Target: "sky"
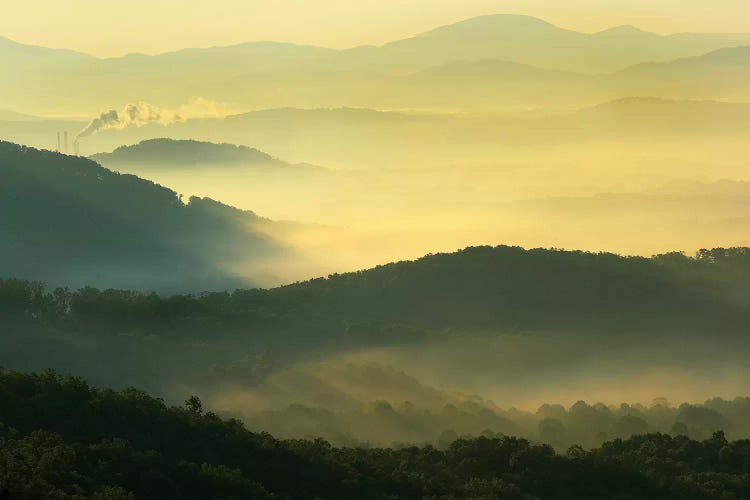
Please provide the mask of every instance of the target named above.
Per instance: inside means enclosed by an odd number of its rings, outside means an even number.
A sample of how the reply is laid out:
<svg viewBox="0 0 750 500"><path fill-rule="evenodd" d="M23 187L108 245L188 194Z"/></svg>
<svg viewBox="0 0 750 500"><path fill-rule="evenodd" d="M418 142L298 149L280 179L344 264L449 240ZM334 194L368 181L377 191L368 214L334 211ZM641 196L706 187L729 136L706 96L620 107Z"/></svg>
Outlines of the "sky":
<svg viewBox="0 0 750 500"><path fill-rule="evenodd" d="M187 47L202 47L265 40L282 41L340 48L369 44L380 44L422 32L434 27L485 14L510 13L533 15L565 28L593 32L619 25L628 24L663 34L690 31L713 32L750 32L750 0L371 0L214 0L210 2L185 0L23 0L3 0L0 35L23 43L72 49L104 57L121 55L132 52L155 53Z"/></svg>

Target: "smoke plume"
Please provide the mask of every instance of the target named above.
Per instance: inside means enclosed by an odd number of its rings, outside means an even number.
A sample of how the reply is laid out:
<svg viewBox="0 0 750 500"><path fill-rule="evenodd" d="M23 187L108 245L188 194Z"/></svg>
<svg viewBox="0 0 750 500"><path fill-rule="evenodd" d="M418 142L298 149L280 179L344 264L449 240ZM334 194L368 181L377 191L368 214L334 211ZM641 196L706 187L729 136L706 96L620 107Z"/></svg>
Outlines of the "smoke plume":
<svg viewBox="0 0 750 500"><path fill-rule="evenodd" d="M108 129L122 129L131 126L141 126L151 123L159 123L163 125L167 125L184 120L177 112L157 107L145 102L134 103L128 104L122 111L110 110L101 114L95 118L79 133L77 137L81 138L89 136L101 130Z"/></svg>

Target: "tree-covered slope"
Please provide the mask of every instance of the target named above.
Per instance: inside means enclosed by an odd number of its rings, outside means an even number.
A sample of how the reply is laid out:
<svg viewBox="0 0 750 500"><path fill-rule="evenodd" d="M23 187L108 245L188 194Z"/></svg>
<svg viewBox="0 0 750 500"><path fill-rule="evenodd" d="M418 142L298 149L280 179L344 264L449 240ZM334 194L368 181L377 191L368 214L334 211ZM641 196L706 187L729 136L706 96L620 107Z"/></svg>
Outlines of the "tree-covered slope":
<svg viewBox="0 0 750 500"><path fill-rule="evenodd" d="M268 222L252 213L234 209L209 199L191 198L186 204L171 190L131 175L123 175L106 169L91 160L0 142L0 232L6 236L0 240L0 275L22 277L60 285L118 287L172 291L216 289L241 285L243 281L225 270L227 264L236 260L270 255L277 251L276 245L253 228L259 224Z"/></svg>
<svg viewBox="0 0 750 500"><path fill-rule="evenodd" d="M408 332L435 330L567 331L677 333L741 333L746 330L749 300L750 252L746 248L703 250L695 258L676 253L649 258L620 256L612 254L499 246L469 248L455 253L429 255L415 261L398 262L358 272L334 275L272 289L248 289L231 292L165 297L134 292L88 288L56 294L41 285L10 279L0 281L0 304L22 318L57 325L110 325L115 329L160 333L210 329L221 332L250 333L289 331L306 338L321 335L329 340L340 337L361 337L377 339L385 335L403 336Z"/></svg>
<svg viewBox="0 0 750 500"><path fill-rule="evenodd" d="M332 448L326 441L278 441L269 435L248 432L239 421L223 419L203 409L199 399L190 398L182 408L172 407L134 388L119 392L91 387L79 378L62 378L53 373L32 376L0 371L0 497L16 499L203 499L208 498L351 499L536 499L628 498L651 499L735 499L750 496L750 441L728 442L720 431L701 443L685 437L654 434L613 441L589 452L575 446L565 455L557 455L550 447L511 437L458 439L443 449L410 447L401 449Z"/></svg>

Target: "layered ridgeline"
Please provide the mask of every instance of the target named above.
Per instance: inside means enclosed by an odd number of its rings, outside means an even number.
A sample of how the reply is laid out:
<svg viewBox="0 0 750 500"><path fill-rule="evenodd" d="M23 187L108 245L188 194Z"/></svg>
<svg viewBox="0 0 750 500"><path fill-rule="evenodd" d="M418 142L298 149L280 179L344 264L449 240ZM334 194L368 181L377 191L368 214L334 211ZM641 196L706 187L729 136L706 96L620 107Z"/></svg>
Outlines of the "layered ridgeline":
<svg viewBox="0 0 750 500"><path fill-rule="evenodd" d="M474 18L435 29L411 38L390 43L382 47L382 53L392 59L411 60L411 64L433 65L454 60L481 59L501 59L553 69L598 73L605 73L645 61L662 61L705 53L723 47L746 45L750 44L750 36L746 34L719 38L698 35L693 37L681 36L662 36L629 26L622 26L592 34L563 29L536 18L519 15L489 15Z"/></svg>
<svg viewBox="0 0 750 500"><path fill-rule="evenodd" d="M606 75L641 63L666 62L681 58L700 56L715 50L750 45L750 35L716 36L698 34L663 36L629 27L620 27L593 34L565 30L528 16L498 15L471 19L377 47L360 47L344 50L268 42L201 49L187 49L156 55L132 54L119 58L99 59L79 53L28 46L0 38L0 62L13 77L0 82L0 107L15 107L33 112L78 114L82 110L110 109L116 103L147 101L175 109L195 96L210 96L218 101L235 103L244 108L295 106L311 107L340 105L382 107L451 106L451 99L464 94L482 94L486 105L494 99L495 105L518 105L521 97L526 105L536 96L559 93L558 105L571 98L599 100L643 94L613 85L608 77L585 77L592 74ZM418 78L419 94L409 90L415 83L410 76L434 67L489 59L499 65L514 63L550 70L580 73L575 78L539 71L531 82L527 70L518 65L518 71L501 71L510 84L505 86L501 77L493 79L503 90L455 87L453 93L440 92L442 76L434 73L435 80ZM742 90L736 73L715 73L721 84L713 86L715 93L688 82L688 87L700 94L679 97L729 98L718 91L723 84ZM671 90L679 92L687 75L677 72ZM449 73L463 74L468 65L449 66ZM705 82L705 74L693 71L687 78ZM527 93L512 89L517 83L526 83ZM190 80L190 86L176 86L173 82ZM481 88L482 79L468 78Z"/></svg>
<svg viewBox="0 0 750 500"><path fill-rule="evenodd" d="M710 369L718 378L723 372L699 364L712 350L723 350L726 366L731 368L747 348L738 348L748 327L750 252L746 249L703 250L695 259L676 253L649 258L509 247L476 247L452 254L431 255L415 261L391 264L360 272L336 275L273 289L169 296L88 287L77 291L48 289L42 285L11 279L0 281L0 303L2 310L4 366L22 370L52 368L81 373L112 385L137 382L150 388L164 388L180 381L186 384L261 383L266 376L290 364L371 348L399 347L398 356L382 356L383 363L407 366L430 348L436 364L420 366L424 374L443 374L455 384L470 383L472 369L497 378L526 373L529 384L547 372L576 373L588 366L585 356L619 356L611 364L591 368L608 374L631 371L634 377L670 366L674 370ZM474 356L471 371L454 371L459 359ZM98 362L89 359L89 348L98 351ZM165 350L173 351L168 362L159 354ZM106 372L99 368L103 359L109 360ZM738 389L733 385L725 390L733 396ZM508 393L505 397L515 401L520 395ZM647 350L659 359L641 356ZM159 371L140 369L152 365Z"/></svg>
<svg viewBox="0 0 750 500"><path fill-rule="evenodd" d="M269 172L283 172L293 170L317 170L314 166L303 164L291 164L283 161L255 148L224 143L220 144L190 140L180 140L164 138L143 140L137 144L119 147L110 153L92 154L91 159L105 166L118 167L128 167L148 165L172 166L176 168L222 166L233 166L264 169Z"/></svg>
<svg viewBox="0 0 750 500"><path fill-rule="evenodd" d="M96 383L119 388L137 384L175 402L194 393L229 415L242 416L253 428L270 430L282 437L325 437L338 444L439 442L444 431L476 435L487 430L545 440L560 449L576 443L592 447L609 438L654 431L670 432L681 422L691 437L706 437L719 428L733 438L748 436L746 399L709 401L698 409L646 404L654 397L666 395L676 401L701 401L717 396L733 398L746 392L748 348L745 335L748 325L750 251L744 248L704 250L692 258L676 253L649 258L509 247L478 247L272 289L168 296L119 290L49 289L42 284L12 279L0 280L0 365L16 370L39 371L49 368L82 375ZM640 401L647 406L572 405L578 399L607 402ZM543 402L565 402L525 414L509 407L537 408Z"/></svg>
<svg viewBox="0 0 750 500"><path fill-rule="evenodd" d="M608 254L500 246L470 248L456 253L430 255L418 260L394 263L355 273L338 274L277 288L163 297L142 293L88 288L56 295L37 285L11 279L2 282L4 308L31 321L93 323L111 323L111 333L119 330L181 335L202 331L206 325L221 323L220 332L250 333L284 327L306 336L324 332L327 338L364 335L381 342L391 326L399 324L415 331L481 330L570 332L577 331L625 332L646 329L652 333L742 334L748 326L747 312L750 307L750 250L746 248L702 250L694 259L678 252L647 258Z"/></svg>
<svg viewBox="0 0 750 500"><path fill-rule="evenodd" d="M236 161L257 166L256 171L309 172L317 169L305 163L287 162L266 156L265 151L273 151L284 159L292 158L327 166L381 166L397 162L413 166L415 158L437 164L465 159L496 159L492 152L505 147L516 147L512 152L504 151L502 157L520 154L517 146L534 145L543 154L551 146L604 140L627 144L627 140L664 140L693 142L697 139L731 142L738 136L750 134L750 105L740 102L630 97L582 107L574 111L489 115L389 112L354 108L316 109L269 109L216 118L195 118L168 125L154 124L101 131L81 141L82 152L112 151L91 156L106 166L112 163L116 168L136 166L135 158L167 165L179 160L192 165ZM0 121L0 137L37 147L53 147L57 130L81 130L87 123L55 120L33 121ZM222 143L246 144L250 137L263 151ZM477 95L471 92L464 97L471 100ZM490 80L482 80L482 85L493 86ZM446 91L458 83L446 83ZM667 148L665 143L657 151Z"/></svg>
<svg viewBox="0 0 750 500"><path fill-rule="evenodd" d="M679 433L642 435L625 440L618 439L590 451L577 447L558 455L551 447L512 437L449 438L437 449L431 446L394 449L335 448L323 440L280 441L267 434L250 433L239 420L224 420L204 409L200 399L192 396L182 407L169 407L161 400L133 388L121 392L91 387L80 379L59 377L52 373L34 376L2 371L0 378L0 495L9 498L201 499L205 498L302 499L390 498L395 499L572 499L613 497L650 499L683 498L697 499L742 498L749 496L750 440L729 442L720 430L701 442Z"/></svg>
<svg viewBox="0 0 750 500"><path fill-rule="evenodd" d="M282 247L266 234L274 224L250 212L238 210L209 199L193 197L185 201L173 191L131 175L122 175L104 168L91 160L0 142L0 213L0 231L7 236L0 242L0 275L21 277L75 287L87 285L160 290L164 291L222 289L252 282L249 274L241 274L240 268L253 269L253 262L261 262L284 253ZM267 277L268 270L258 271L258 283Z"/></svg>

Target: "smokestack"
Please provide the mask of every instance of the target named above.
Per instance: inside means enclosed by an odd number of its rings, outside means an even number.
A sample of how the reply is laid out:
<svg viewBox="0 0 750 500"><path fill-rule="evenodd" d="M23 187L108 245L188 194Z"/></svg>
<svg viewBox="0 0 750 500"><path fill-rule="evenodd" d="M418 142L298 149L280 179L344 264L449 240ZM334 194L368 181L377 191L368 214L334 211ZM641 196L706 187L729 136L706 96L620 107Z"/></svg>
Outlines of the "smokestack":
<svg viewBox="0 0 750 500"><path fill-rule="evenodd" d="M75 156L80 156L79 145L79 143L77 139L75 139L73 144L74 146L74 152Z"/></svg>
<svg viewBox="0 0 750 500"><path fill-rule="evenodd" d="M57 150L55 151L60 152L61 150L61 140L60 133L58 130L57 135Z"/></svg>
<svg viewBox="0 0 750 500"><path fill-rule="evenodd" d="M68 146L68 131L64 131L64 141L65 151L64 149L65 154L68 154L69 149Z"/></svg>

